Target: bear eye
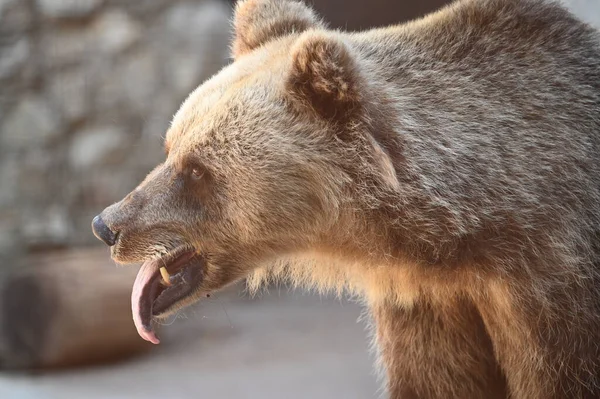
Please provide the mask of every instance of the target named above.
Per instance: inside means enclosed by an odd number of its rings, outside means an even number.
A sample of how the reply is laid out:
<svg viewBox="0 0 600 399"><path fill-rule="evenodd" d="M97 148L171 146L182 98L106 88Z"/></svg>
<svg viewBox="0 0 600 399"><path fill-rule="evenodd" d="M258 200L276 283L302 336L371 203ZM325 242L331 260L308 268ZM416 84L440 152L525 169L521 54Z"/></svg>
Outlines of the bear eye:
<svg viewBox="0 0 600 399"><path fill-rule="evenodd" d="M204 172L205 173L203 169L198 167L195 167L191 169L191 177L196 180L200 180L204 176Z"/></svg>

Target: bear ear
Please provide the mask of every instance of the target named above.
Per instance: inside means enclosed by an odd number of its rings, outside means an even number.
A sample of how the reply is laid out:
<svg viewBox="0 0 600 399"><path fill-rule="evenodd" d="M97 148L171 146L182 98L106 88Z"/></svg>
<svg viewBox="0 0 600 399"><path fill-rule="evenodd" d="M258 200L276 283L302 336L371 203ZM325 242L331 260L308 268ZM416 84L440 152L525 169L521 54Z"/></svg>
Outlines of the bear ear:
<svg viewBox="0 0 600 399"><path fill-rule="evenodd" d="M323 24L310 8L300 2L284 0L239 0L235 8L234 25L235 35L232 45L232 54L235 59L276 38L295 33L299 33L312 28L321 28Z"/></svg>
<svg viewBox="0 0 600 399"><path fill-rule="evenodd" d="M302 36L292 49L292 62L291 69L286 83L288 92L303 105L313 110L322 117L330 121L341 121L350 117L359 109L360 101L359 89L361 85L359 72L354 59L346 45L339 38L328 36L324 33L312 32Z"/></svg>

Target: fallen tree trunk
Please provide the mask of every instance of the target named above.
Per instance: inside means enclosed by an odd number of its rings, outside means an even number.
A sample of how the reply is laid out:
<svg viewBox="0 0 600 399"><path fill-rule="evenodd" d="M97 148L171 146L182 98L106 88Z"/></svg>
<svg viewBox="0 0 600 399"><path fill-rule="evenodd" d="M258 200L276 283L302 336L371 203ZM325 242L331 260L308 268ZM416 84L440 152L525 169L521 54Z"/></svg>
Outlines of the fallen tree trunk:
<svg viewBox="0 0 600 399"><path fill-rule="evenodd" d="M131 267L116 269L107 252L92 251L88 250L24 259L19 267L2 265L0 276L0 367L6 369L33 369L75 366L116 360L137 354L148 349L151 345L139 338L133 325L130 306L130 295L137 268Z"/></svg>

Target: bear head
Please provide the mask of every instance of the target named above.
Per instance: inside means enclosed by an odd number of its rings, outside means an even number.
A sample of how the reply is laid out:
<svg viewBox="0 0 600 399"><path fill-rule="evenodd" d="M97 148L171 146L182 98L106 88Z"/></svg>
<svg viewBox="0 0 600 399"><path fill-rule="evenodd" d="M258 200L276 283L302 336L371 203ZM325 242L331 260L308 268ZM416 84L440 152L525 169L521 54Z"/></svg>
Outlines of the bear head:
<svg viewBox="0 0 600 399"><path fill-rule="evenodd" d="M298 2L275 0L245 0L238 3L235 15L235 37L232 44L233 62L190 94L174 117L165 138L166 159L147 176L144 181L121 201L110 206L94 219L93 227L97 236L111 246L112 259L120 263L144 262L134 286L132 301L134 316L140 335L157 343L151 324L152 317L162 317L256 271L293 254L352 251L351 245L369 225L370 211L379 206L375 193L396 189L397 181L392 162L385 149L371 134L381 119L376 117L377 88L368 82L357 55L342 33L328 30L309 8Z"/></svg>

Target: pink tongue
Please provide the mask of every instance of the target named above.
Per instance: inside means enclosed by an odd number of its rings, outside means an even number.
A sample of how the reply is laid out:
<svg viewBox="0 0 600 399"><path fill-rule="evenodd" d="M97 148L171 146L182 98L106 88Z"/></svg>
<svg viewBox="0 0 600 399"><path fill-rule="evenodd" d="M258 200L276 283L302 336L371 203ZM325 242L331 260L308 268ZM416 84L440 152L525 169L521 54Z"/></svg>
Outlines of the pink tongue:
<svg viewBox="0 0 600 399"><path fill-rule="evenodd" d="M133 286L131 301L132 307L133 318L138 334L144 339L155 344L159 344L160 342L155 333L152 326L152 306L158 286L158 281L152 278L158 273L158 261L146 261L140 268Z"/></svg>

